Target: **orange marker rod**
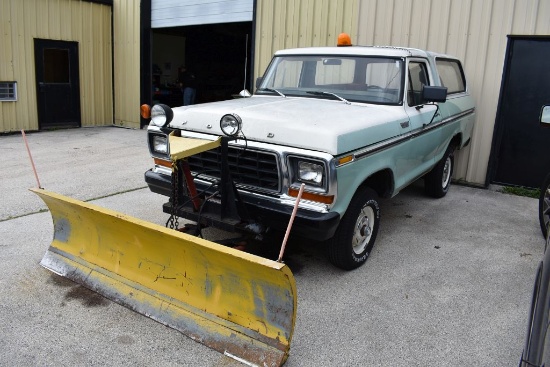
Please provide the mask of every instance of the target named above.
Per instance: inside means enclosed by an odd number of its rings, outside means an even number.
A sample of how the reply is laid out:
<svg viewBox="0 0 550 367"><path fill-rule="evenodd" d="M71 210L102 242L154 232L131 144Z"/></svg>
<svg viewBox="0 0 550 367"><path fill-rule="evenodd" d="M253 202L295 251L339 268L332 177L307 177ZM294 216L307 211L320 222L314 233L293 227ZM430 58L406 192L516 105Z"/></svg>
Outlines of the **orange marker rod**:
<svg viewBox="0 0 550 367"><path fill-rule="evenodd" d="M302 183L299 190L293 210L292 214L289 221L285 235L277 262L281 262L282 260L286 245L290 232L294 219L296 215L299 204L300 201L305 187L305 184Z"/></svg>
<svg viewBox="0 0 550 367"><path fill-rule="evenodd" d="M21 130L22 136L27 150L35 177L37 182L38 188L43 189L43 188L40 183L37 172L35 166L29 147L24 130Z"/></svg>

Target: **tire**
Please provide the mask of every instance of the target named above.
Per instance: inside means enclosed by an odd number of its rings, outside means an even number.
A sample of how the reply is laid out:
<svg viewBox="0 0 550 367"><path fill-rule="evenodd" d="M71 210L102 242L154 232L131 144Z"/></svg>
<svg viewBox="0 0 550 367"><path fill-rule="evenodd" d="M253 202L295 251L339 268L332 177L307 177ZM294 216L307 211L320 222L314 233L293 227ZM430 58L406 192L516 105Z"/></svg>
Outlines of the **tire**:
<svg viewBox="0 0 550 367"><path fill-rule="evenodd" d="M539 205L539 221L541 230L544 237L546 238L548 229L548 224L550 221L550 173L546 177L540 190Z"/></svg>
<svg viewBox="0 0 550 367"><path fill-rule="evenodd" d="M334 236L327 243L327 252L329 261L335 266L344 270L351 270L357 268L366 262L374 245L378 231L380 220L380 213L378 197L375 191L369 188L360 188L354 195L346 212L342 218Z"/></svg>
<svg viewBox="0 0 550 367"><path fill-rule="evenodd" d="M442 158L436 165L425 177L425 191L427 195L436 198L441 198L446 195L450 187L452 174L454 170L454 154L455 146L450 144Z"/></svg>

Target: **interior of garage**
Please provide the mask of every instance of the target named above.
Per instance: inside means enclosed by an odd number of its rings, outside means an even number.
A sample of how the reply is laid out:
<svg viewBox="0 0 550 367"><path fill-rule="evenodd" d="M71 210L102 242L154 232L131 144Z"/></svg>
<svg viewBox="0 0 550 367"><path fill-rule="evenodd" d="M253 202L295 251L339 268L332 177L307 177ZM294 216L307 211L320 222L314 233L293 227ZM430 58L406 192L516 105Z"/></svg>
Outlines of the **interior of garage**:
<svg viewBox="0 0 550 367"><path fill-rule="evenodd" d="M184 65L188 71L193 73L197 80L196 104L230 99L244 88L250 88L252 37L252 22L227 23L160 28L152 29L152 76L153 100L167 104L172 107L182 106L183 99L180 82L181 70Z"/></svg>

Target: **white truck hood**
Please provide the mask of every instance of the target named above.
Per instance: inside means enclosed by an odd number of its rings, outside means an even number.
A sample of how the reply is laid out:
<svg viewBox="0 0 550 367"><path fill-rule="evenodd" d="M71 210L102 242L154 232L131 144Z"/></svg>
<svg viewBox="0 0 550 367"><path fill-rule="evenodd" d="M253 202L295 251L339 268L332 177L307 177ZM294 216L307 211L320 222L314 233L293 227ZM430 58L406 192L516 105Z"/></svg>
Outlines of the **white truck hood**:
<svg viewBox="0 0 550 367"><path fill-rule="evenodd" d="M170 126L179 129L223 136L220 126L220 119L227 114L237 114L242 120L242 132L248 140L307 149L338 155L388 139L403 133L400 123L409 119L402 106L390 106L359 104L347 104L342 101L311 98L268 96L253 96L253 97L173 108L174 116Z"/></svg>

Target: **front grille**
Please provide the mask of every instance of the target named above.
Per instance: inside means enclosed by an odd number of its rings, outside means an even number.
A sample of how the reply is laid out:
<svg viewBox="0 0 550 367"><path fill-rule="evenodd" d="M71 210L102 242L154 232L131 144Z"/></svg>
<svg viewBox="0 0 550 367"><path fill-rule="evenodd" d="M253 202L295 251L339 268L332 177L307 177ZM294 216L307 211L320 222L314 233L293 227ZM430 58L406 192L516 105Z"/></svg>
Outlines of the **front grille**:
<svg viewBox="0 0 550 367"><path fill-rule="evenodd" d="M280 192L280 183L278 171L277 156L273 153L245 149L232 147L228 147L228 155L227 160L231 176L237 187L247 187L261 191L275 193ZM192 171L200 175L201 178L209 178L219 179L221 176L221 148L210 150L188 157L188 162Z"/></svg>

